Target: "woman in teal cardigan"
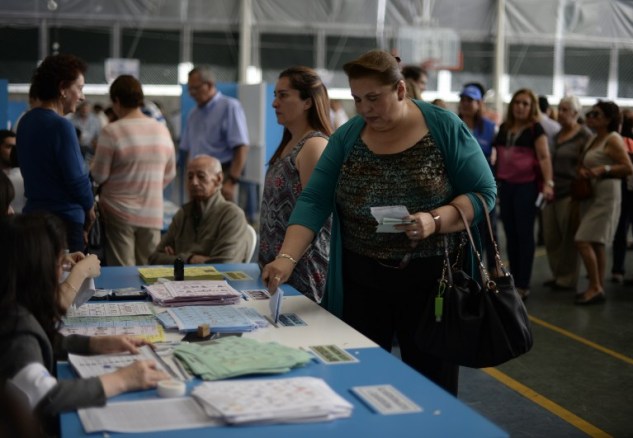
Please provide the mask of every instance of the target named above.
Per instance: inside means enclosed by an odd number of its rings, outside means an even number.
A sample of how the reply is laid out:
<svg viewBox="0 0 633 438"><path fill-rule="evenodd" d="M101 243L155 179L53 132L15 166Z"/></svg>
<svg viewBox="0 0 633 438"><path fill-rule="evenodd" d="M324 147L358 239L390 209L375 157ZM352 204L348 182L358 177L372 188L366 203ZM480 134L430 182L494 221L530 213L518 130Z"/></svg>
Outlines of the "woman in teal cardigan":
<svg viewBox="0 0 633 438"><path fill-rule="evenodd" d="M484 207L477 201L475 193L483 195L489 209L494 205L496 186L489 167L477 142L457 116L439 107L406 98L406 88L396 59L387 52L375 49L344 65L358 114L333 134L307 185L297 201L278 258L264 267L262 277L272 291L289 278L295 265L329 215L333 213L333 222L327 285L322 305L385 349L390 350L394 334L398 339L404 361L452 393L457 394L458 366L422 352L415 343L415 335L427 305L432 305L443 266L443 241L439 234L449 234L449 251L454 254L459 240L456 233L464 229L463 223L450 203L459 204L470 221L478 222L485 212ZM378 233L370 207L405 206L411 214L405 215L397 233Z"/></svg>

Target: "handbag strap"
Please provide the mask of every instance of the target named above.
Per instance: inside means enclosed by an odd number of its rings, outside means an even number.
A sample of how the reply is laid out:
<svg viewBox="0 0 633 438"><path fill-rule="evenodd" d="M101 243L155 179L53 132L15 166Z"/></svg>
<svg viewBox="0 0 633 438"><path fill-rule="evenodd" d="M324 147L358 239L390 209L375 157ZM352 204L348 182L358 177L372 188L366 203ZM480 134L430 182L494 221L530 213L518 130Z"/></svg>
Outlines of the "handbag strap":
<svg viewBox="0 0 633 438"><path fill-rule="evenodd" d="M481 204L485 212L484 216L487 224L488 236L494 248L495 254L495 277L505 276L509 275L509 271L505 267L502 261L497 243L494 236L488 210L485 201L480 193L475 193Z"/></svg>
<svg viewBox="0 0 633 438"><path fill-rule="evenodd" d="M484 263L482 261L480 253L477 249L470 229L470 225L463 210L458 205L454 203L448 204L455 208L458 212L464 224L465 228L470 244L472 250L475 255L482 282L486 289L492 290L496 290L496 283L492 280L491 280L488 272L485 267Z"/></svg>
<svg viewBox="0 0 633 438"><path fill-rule="evenodd" d="M451 265L449 253L449 247L447 234L443 234L444 254L444 265L443 270L442 277L440 281L446 282L446 285L451 286L453 285L453 281Z"/></svg>

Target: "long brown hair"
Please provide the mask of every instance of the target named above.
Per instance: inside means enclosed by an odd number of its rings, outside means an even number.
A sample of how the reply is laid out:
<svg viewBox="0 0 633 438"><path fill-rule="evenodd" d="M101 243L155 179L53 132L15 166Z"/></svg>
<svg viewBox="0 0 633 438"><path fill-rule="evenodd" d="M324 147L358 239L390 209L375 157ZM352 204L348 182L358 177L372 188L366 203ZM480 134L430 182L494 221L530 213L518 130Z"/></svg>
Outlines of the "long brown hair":
<svg viewBox="0 0 633 438"><path fill-rule="evenodd" d="M513 106L516 99L519 95L524 94L528 96L531 103L530 112L530 116L529 118L532 123L538 122L540 117L540 112L538 104L538 100L534 92L531 89L523 88L518 90L514 93L510 102L507 109L506 120L505 122L507 129L512 129L517 122L514 116L513 111Z"/></svg>
<svg viewBox="0 0 633 438"><path fill-rule="evenodd" d="M0 307L4 313L0 321L0 332L2 336L11 335L17 321L17 307L21 306L30 312L40 324L52 342L56 333L56 328L64 312L59 303L58 274L59 258L66 246L66 238L63 222L53 215L36 213L32 214L16 215L0 218L0 292Z"/></svg>
<svg viewBox="0 0 633 438"><path fill-rule="evenodd" d="M288 78L291 88L299 91L300 98L304 100L311 99L312 104L307 113L308 123L313 130L319 131L328 136L333 132L329 116L330 106L327 90L321 79L314 69L303 66L293 66L281 72L278 78ZM279 145L275 152L270 159L269 164L274 163L281 155L284 148L291 139L291 134L287 128L284 128L283 136Z"/></svg>

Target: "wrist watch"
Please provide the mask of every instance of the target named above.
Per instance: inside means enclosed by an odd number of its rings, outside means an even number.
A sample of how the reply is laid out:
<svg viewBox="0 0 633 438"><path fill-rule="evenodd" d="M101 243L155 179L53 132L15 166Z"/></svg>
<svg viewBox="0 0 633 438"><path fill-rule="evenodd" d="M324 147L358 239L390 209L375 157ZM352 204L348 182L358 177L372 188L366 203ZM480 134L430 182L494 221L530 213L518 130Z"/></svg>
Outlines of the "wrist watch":
<svg viewBox="0 0 633 438"><path fill-rule="evenodd" d="M546 185L552 188L556 187L555 186L555 184L553 180L548 180L547 182L546 180Z"/></svg>
<svg viewBox="0 0 633 438"><path fill-rule="evenodd" d="M608 164L604 166L604 170L605 170L604 174L606 175L610 174L612 166Z"/></svg>

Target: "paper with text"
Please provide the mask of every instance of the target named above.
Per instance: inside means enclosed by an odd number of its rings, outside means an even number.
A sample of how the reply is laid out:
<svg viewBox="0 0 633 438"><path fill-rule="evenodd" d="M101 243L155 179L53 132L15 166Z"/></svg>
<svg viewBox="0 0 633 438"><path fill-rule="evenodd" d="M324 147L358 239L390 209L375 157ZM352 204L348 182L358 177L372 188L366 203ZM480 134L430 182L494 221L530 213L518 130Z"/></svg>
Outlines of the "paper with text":
<svg viewBox="0 0 633 438"><path fill-rule="evenodd" d="M371 207L371 213L378 223L376 230L377 233L401 233L405 230L398 229L394 226L409 223L411 222L404 219L410 215L409 210L404 206L398 205L396 206L387 206Z"/></svg>
<svg viewBox="0 0 633 438"><path fill-rule="evenodd" d="M112 432L127 433L154 432L215 426L222 424L219 420L210 418L193 398L188 397L180 398L141 400L113 403L109 402L105 407L84 409L78 411L79 417L86 433L99 432Z"/></svg>

